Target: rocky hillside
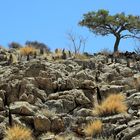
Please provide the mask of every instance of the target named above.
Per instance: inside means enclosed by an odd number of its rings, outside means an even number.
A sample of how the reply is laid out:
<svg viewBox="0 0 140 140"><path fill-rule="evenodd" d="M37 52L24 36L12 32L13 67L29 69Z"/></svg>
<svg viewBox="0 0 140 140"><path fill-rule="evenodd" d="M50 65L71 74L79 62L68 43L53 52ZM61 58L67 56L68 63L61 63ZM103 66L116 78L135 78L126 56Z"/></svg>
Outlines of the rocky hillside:
<svg viewBox="0 0 140 140"><path fill-rule="evenodd" d="M29 61L19 61L15 63L8 63L9 61L3 58L5 54L1 50L0 58L1 56L0 69L0 140L7 136L7 128L10 127L10 130L16 124L32 130L33 139L42 140L58 140L62 139L69 140L90 140L94 139L101 140L99 139L112 140L140 140L140 62L133 59L133 57L128 59L124 56L113 60L107 56L99 54L90 58L85 60L75 59L70 59L50 61L37 58L32 59ZM122 104L127 106L120 111L122 105L120 100L118 108L114 110L109 109L117 102L117 96L115 101L111 105L111 99L108 104L108 108L102 113L100 112L96 113L96 108L104 109L103 103L109 96L114 94L121 95L123 98Z"/></svg>

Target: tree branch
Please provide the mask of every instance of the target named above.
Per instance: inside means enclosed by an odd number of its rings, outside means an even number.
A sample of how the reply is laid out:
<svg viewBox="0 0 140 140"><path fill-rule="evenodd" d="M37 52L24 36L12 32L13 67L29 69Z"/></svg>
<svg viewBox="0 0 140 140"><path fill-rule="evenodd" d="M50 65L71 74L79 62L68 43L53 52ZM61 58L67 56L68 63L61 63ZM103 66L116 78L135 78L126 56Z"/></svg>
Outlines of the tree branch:
<svg viewBox="0 0 140 140"><path fill-rule="evenodd" d="M129 35L124 35L120 37L124 39L130 38L133 38L140 39L140 37L133 35L127 34Z"/></svg>

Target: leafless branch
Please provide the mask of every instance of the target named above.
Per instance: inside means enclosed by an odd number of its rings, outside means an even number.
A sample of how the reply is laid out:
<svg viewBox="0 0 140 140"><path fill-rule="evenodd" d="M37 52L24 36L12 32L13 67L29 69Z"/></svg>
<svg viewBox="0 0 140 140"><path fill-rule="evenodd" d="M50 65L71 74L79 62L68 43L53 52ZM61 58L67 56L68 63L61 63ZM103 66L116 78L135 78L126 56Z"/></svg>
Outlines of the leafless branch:
<svg viewBox="0 0 140 140"><path fill-rule="evenodd" d="M71 32L68 32L67 35L68 40L71 42L72 46L71 47L69 47L73 49L75 54L81 53L80 52L82 48L83 53L84 52L86 44L87 38L85 38L82 36L78 36L78 37Z"/></svg>

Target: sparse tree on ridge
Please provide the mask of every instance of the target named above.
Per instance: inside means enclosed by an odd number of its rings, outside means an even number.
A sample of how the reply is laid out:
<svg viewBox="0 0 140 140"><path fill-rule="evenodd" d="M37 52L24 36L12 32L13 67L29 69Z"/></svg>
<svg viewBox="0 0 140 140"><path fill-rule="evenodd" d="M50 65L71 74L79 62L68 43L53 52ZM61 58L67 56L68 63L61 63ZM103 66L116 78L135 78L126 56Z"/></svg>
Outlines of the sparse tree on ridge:
<svg viewBox="0 0 140 140"><path fill-rule="evenodd" d="M73 50L75 55L80 53L81 50L81 48L83 53L86 45L87 38L85 38L82 36L77 36L72 33L73 32L68 32L67 35L67 37L71 44L70 49L72 49L72 52Z"/></svg>
<svg viewBox="0 0 140 140"><path fill-rule="evenodd" d="M14 49L19 49L23 46L16 42L10 42L12 43L8 44L9 48Z"/></svg>
<svg viewBox="0 0 140 140"><path fill-rule="evenodd" d="M138 38L138 36L136 35L140 34L140 16L126 15L123 13L112 15L109 14L109 11L104 10L102 9L103 10L99 10L96 12L90 12L86 14L85 13L83 19L78 23L82 26L85 26L91 30L95 35L99 35L106 36L110 34L114 35L116 39L115 41L114 48L114 52L117 52L118 50L119 44L121 39L134 38Z"/></svg>

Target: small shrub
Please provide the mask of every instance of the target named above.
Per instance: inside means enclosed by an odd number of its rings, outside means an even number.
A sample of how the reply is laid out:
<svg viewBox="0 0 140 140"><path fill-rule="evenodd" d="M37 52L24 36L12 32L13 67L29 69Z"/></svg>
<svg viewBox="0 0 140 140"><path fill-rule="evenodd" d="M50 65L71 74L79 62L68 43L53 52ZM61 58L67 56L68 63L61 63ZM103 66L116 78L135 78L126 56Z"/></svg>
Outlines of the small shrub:
<svg viewBox="0 0 140 140"><path fill-rule="evenodd" d="M15 42L12 42L8 45L10 49L20 49L22 47L19 43Z"/></svg>
<svg viewBox="0 0 140 140"><path fill-rule="evenodd" d="M75 58L77 59L84 60L90 58L86 56L87 55L81 54L75 54Z"/></svg>
<svg viewBox="0 0 140 140"><path fill-rule="evenodd" d="M21 55L26 56L27 56L27 61L30 59L30 57L29 59L30 55L33 55L36 51L37 50L32 47L26 46L20 49L20 51Z"/></svg>
<svg viewBox="0 0 140 140"><path fill-rule="evenodd" d="M28 128L22 126L16 125L12 126L14 127L10 127L6 130L4 140L33 140L32 133L32 131Z"/></svg>
<svg viewBox="0 0 140 140"><path fill-rule="evenodd" d="M100 120L96 120L91 122L84 128L84 131L87 137L88 136L95 136L101 133L102 131L102 127L103 125L101 121Z"/></svg>
<svg viewBox="0 0 140 140"><path fill-rule="evenodd" d="M93 110L97 115L102 116L107 116L121 113L125 113L127 109L127 106L124 101L125 100L125 96L124 96L121 94L111 94L113 95L108 96L101 104L96 107L95 106L95 110Z"/></svg>

